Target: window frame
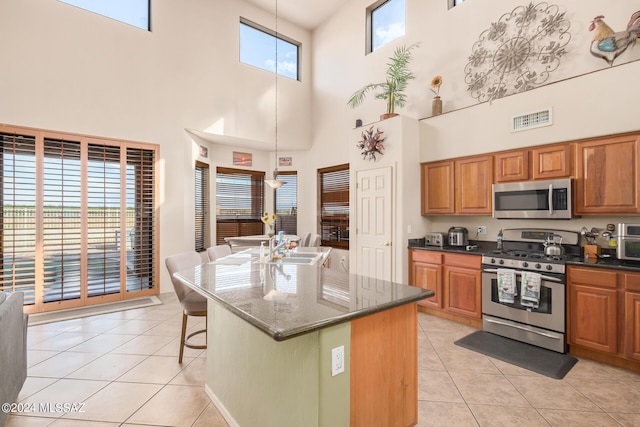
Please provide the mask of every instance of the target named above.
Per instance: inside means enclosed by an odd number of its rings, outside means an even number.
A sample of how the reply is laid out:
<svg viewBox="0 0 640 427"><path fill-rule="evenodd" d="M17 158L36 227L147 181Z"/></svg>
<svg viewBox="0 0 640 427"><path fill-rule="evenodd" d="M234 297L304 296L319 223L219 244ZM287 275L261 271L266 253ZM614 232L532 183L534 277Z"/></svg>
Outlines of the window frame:
<svg viewBox="0 0 640 427"><path fill-rule="evenodd" d="M301 72L302 43L284 35L243 17L240 17L239 26L239 35L238 46L239 62L242 64L248 65L262 70L268 72L276 74L283 77L290 78L291 80L302 81ZM292 78L289 76L278 72L278 63L276 57L275 64L275 71L272 71L266 68L261 67L257 65L242 61L242 45L241 32L242 24L274 38L281 41L292 45L296 47L296 77Z"/></svg>
<svg viewBox="0 0 640 427"><path fill-rule="evenodd" d="M403 35L396 38L388 41L388 42L374 48L373 37L374 39L374 15L376 11L386 4L395 0L379 0L366 8L366 33L365 37L366 41L365 46L365 54L369 54L385 46L391 42L398 39L398 38L406 35L406 0L405 0L405 13L404 17L405 31Z"/></svg>
<svg viewBox="0 0 640 427"><path fill-rule="evenodd" d="M318 195L318 228L321 239L321 245L339 249L349 250L349 233L350 211L350 165L347 163L324 168L317 169ZM336 205L334 196L327 201L327 192L324 191L324 178L326 174L337 174L341 175L347 172L343 182L339 182L342 186L338 191L346 194L338 195L338 205L343 207L346 211L346 215L323 215L326 206ZM325 227L336 227L336 239L327 238L331 233L327 234Z"/></svg>

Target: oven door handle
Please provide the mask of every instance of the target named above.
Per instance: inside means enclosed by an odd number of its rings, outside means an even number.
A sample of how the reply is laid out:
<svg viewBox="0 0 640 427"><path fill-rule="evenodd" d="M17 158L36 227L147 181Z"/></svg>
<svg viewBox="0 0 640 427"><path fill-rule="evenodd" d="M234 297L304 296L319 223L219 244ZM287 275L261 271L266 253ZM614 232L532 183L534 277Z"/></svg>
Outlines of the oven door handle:
<svg viewBox="0 0 640 427"><path fill-rule="evenodd" d="M503 322L489 318L485 317L484 321L491 323L497 324L508 327L512 327L518 329L528 332L534 333L549 338L558 340L562 338L562 336L558 336L527 328L516 324Z"/></svg>
<svg viewBox="0 0 640 427"><path fill-rule="evenodd" d="M561 279L544 275L541 275L541 279L548 281L559 283L565 282ZM489 273L497 273L499 269L485 269L482 271ZM513 272L517 275L522 275L522 272L518 271Z"/></svg>

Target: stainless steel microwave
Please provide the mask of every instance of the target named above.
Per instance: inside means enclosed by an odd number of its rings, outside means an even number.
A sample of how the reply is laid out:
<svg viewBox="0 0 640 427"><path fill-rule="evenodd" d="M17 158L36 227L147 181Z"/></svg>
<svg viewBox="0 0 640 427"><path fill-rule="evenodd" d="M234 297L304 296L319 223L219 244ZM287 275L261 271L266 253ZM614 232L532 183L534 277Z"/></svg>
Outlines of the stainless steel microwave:
<svg viewBox="0 0 640 427"><path fill-rule="evenodd" d="M618 223L617 255L616 253L618 259L623 259L640 261L640 224Z"/></svg>
<svg viewBox="0 0 640 427"><path fill-rule="evenodd" d="M493 204L493 217L503 219L572 219L572 182L571 178L561 179L492 184Z"/></svg>

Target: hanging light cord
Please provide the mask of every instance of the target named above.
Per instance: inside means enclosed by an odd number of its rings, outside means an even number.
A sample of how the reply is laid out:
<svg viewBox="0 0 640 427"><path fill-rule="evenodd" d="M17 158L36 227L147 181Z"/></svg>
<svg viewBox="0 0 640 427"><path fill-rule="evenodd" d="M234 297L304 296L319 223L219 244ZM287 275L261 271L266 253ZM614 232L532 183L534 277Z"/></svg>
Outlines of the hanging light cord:
<svg viewBox="0 0 640 427"><path fill-rule="evenodd" d="M278 154L278 0L275 0L275 30L276 34L275 41L275 147L274 170L274 180L277 180Z"/></svg>

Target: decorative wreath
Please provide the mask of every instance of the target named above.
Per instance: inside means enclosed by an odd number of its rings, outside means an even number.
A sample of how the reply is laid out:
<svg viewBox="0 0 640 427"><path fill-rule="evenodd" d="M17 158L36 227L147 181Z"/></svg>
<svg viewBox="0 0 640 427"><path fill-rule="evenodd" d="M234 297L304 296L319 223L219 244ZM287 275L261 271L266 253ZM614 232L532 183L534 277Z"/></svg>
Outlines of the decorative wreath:
<svg viewBox="0 0 640 427"><path fill-rule="evenodd" d="M382 143L386 137L382 137L383 131L379 131L377 128L375 134L373 131L373 126L368 130L363 131L362 135L362 139L357 143L357 147L361 150L361 154L363 155L363 159L376 160L376 153L383 155L384 146Z"/></svg>

